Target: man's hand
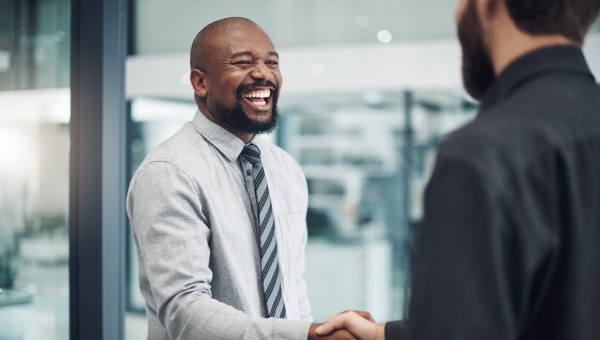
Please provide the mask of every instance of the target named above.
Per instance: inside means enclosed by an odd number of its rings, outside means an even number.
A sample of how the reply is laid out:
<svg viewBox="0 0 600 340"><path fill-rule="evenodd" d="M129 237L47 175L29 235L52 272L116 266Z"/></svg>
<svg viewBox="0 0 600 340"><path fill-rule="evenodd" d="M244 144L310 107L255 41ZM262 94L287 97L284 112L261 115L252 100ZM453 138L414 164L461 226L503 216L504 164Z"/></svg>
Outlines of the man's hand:
<svg viewBox="0 0 600 340"><path fill-rule="evenodd" d="M333 330L325 334L319 335L314 330L322 324L312 324L309 330L308 336L308 340L358 340L353 334L346 330Z"/></svg>
<svg viewBox="0 0 600 340"><path fill-rule="evenodd" d="M346 329L360 340L385 340L385 324L376 324L368 312L368 318L363 314L357 314L365 312L358 312L348 311L328 318L325 323L315 329L315 333L319 335L324 335L329 334L334 331L342 329Z"/></svg>

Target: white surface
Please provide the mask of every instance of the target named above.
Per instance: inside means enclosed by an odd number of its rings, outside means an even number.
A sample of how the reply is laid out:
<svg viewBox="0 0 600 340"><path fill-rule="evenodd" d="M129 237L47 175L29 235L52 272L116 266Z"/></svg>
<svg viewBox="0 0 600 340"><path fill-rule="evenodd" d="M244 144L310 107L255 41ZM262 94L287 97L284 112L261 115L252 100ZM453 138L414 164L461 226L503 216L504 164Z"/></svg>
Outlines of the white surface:
<svg viewBox="0 0 600 340"><path fill-rule="evenodd" d="M197 105L193 102L177 102L154 99L146 98L135 98L132 103L132 119L136 122L169 120L174 121L180 121L184 122L192 120L193 117L197 109Z"/></svg>
<svg viewBox="0 0 600 340"><path fill-rule="evenodd" d="M58 88L56 89L24 90L16 91L0 91L0 124L21 123L69 123L70 117L70 88Z"/></svg>

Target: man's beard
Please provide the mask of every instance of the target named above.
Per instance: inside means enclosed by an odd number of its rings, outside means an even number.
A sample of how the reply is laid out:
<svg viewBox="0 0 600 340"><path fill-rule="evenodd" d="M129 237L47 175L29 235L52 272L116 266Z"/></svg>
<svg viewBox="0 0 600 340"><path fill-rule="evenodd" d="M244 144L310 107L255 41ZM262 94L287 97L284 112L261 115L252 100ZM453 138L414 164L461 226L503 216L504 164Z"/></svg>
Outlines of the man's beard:
<svg viewBox="0 0 600 340"><path fill-rule="evenodd" d="M276 128L279 116L277 109L278 91L278 87L271 82L267 81L268 82L257 82L249 84L241 84L236 91L237 104L233 107L228 107L220 103L215 103L216 117L217 119L227 126L237 131L250 134L270 133ZM271 116L269 120L265 122L259 122L251 119L243 108L242 102L243 98L242 93L249 89L255 88L258 87L273 87L273 92L271 106Z"/></svg>
<svg viewBox="0 0 600 340"><path fill-rule="evenodd" d="M475 99L481 101L495 79L495 74L490 56L484 42L482 28L477 13L475 2L474 0L469 0L466 8L458 24L458 35L462 49L462 73L463 81L466 91Z"/></svg>

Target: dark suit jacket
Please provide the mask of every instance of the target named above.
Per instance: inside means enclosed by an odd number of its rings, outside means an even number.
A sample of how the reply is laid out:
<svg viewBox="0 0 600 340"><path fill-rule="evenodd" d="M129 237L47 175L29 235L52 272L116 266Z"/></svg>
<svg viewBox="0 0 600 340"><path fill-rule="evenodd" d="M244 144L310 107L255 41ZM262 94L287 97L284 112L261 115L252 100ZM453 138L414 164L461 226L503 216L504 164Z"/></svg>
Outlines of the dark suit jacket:
<svg viewBox="0 0 600 340"><path fill-rule="evenodd" d="M600 339L600 90L588 68L582 52L577 47L550 47L533 52L512 63L496 80L488 92L474 121L450 135L441 147L434 172L426 192L424 219L413 265L412 293L408 321L387 323L386 339L546 339Z"/></svg>

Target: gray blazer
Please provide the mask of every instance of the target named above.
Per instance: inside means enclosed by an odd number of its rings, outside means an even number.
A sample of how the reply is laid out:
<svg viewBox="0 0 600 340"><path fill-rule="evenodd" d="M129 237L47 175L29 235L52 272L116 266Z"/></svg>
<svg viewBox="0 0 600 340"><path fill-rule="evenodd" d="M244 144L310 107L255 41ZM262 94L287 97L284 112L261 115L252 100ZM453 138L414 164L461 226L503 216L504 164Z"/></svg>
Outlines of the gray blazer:
<svg viewBox="0 0 600 340"><path fill-rule="evenodd" d="M255 221L249 193L245 186L239 156L244 146L241 140L197 112L192 122L186 123L182 129L151 152L137 170L130 185L127 201L127 209L138 254L140 289L145 299L148 322L148 339L157 340L180 339L284 339L305 340L312 320L304 278L304 251L307 237L305 220L308 198L306 181L300 166L283 150L257 137L252 141L260 148L276 221L276 234L284 300L288 319L266 319L267 314L262 287L260 259L255 231Z"/></svg>

